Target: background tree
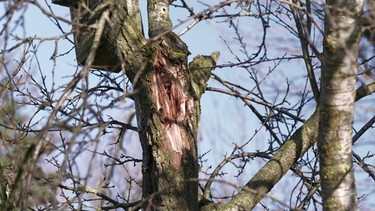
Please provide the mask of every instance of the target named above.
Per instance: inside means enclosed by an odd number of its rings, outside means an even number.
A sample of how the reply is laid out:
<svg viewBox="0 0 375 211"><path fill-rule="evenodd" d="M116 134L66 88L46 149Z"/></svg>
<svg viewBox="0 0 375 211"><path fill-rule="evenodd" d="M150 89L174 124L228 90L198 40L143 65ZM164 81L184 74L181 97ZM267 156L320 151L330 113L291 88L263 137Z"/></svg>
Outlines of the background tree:
<svg viewBox="0 0 375 211"><path fill-rule="evenodd" d="M319 125L319 136L320 172L322 184L322 194L324 210L358 210L357 199L354 177L352 157L352 130L355 95L356 71L359 39L361 34L360 25L360 18L362 11L363 1L342 2L328 1L327 6L325 23L324 56L324 61L322 67L322 77L320 103L321 109Z"/></svg>
<svg viewBox="0 0 375 211"><path fill-rule="evenodd" d="M359 28L353 32L353 44L338 45L339 49L350 46L350 50L331 51L327 38L345 35L330 26L337 17L324 2L296 1L246 1L232 0L211 3L153 0L148 1L147 9L139 1L83 1L77 4L73 1L54 1L61 4L71 5L72 20L67 10L43 1L3 1L2 30L2 76L4 85L1 92L2 123L1 152L7 163L1 163L2 200L1 205L4 209L65 210L99 209L160 210L168 209L177 210L321 209L322 203L328 208L329 180L320 180L319 162L317 146L318 133L329 127L318 129L319 119L326 118L325 100L329 93L324 87L330 77L320 72L331 68L326 59L349 55L353 64L347 68L352 71L356 67L356 87L353 83L346 88L357 89L353 143L360 143L353 146L354 168L360 207L370 207L374 197L368 187L375 179L370 137L374 119L373 100L373 47L370 35L373 27L371 3L365 5L362 18L364 37L359 45L359 56L355 55ZM37 14L59 31L49 36L50 30L33 31ZM40 197L32 193L43 193L43 189L33 189L35 182L53 192L52 197ZM204 52L203 45L214 37L217 43L210 52ZM209 26L220 29L219 34L207 33ZM178 28L184 36L188 46L177 36ZM213 113L226 121L216 121L211 117ZM342 18L353 17L344 13L337 13ZM225 107L213 107L223 100ZM79 65L72 64L77 53ZM352 121L345 121L348 132ZM87 48L73 48L79 43ZM193 35L205 41L192 40ZM219 129L211 132L215 125L220 125ZM176 18L172 14L184 14ZM350 146L344 153L350 154ZM318 87L320 76L322 88ZM350 156L346 165L351 165ZM204 53L210 56L197 56ZM325 139L321 132L320 140Z"/></svg>

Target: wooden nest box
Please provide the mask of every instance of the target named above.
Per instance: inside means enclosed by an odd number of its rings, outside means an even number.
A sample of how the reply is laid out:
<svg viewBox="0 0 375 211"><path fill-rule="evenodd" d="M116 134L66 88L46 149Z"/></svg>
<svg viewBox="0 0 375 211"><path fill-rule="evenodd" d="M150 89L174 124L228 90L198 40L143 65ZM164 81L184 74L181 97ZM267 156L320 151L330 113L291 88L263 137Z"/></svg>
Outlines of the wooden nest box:
<svg viewBox="0 0 375 211"><path fill-rule="evenodd" d="M95 30L89 28L89 26L94 24L98 21L101 16L101 12L96 12L97 14L94 13L95 8L103 2L102 0L52 0L52 3L62 5L70 8L70 12L73 25L74 35L74 39L76 55L78 65L83 66L85 65L87 58L92 48L95 35ZM95 58L91 66L92 68L99 69L112 72L121 72L121 66L115 49L111 50L107 48L105 44L107 40L105 31L109 31L104 28L101 38L99 46L97 49ZM105 28L110 28L113 26L109 26L106 22Z"/></svg>

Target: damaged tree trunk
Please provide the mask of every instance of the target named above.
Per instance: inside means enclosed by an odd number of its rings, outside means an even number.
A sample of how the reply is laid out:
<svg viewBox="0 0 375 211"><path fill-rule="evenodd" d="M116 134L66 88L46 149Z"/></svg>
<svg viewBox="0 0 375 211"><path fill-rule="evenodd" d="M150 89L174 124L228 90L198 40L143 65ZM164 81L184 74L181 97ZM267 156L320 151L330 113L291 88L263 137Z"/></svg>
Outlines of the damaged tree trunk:
<svg viewBox="0 0 375 211"><path fill-rule="evenodd" d="M191 64L187 64L189 52L184 42L175 34L171 30L172 24L169 17L169 2L166 0L148 1L149 35L151 39L142 46L140 51L120 51L125 55L126 73L132 81L136 106L139 135L143 151L143 201L142 206L144 210L198 210L198 185L197 136L200 113L200 98L205 89L211 71L215 66L219 54L215 53L210 56L197 56Z"/></svg>
<svg viewBox="0 0 375 211"><path fill-rule="evenodd" d="M78 14L83 9L89 10L95 14L94 18L88 22L82 16L76 15L75 24L76 31L82 28L87 30L87 34L94 35L94 41L92 45L84 45L85 49L95 56L96 50L102 48L111 53L116 62L116 68L121 69L131 81L133 86L133 97L136 107L139 136L143 152L143 164L142 168L143 178L143 199L141 204L132 208L147 210L198 210L198 183L197 138L200 114L200 98L206 88L206 84L219 56L218 51L209 56L198 56L188 65L188 58L189 52L186 45L176 34L171 31L172 25L169 15L169 0L148 0L149 40L144 37L138 0L119 0L115 3L109 0L95 1L95 7L91 5L92 1L81 1L57 0L53 2L69 7ZM84 55L83 59L88 66L101 65L101 61ZM80 49L79 43L75 46ZM97 15L94 11L100 11Z"/></svg>
<svg viewBox="0 0 375 211"><path fill-rule="evenodd" d="M190 79L186 61L187 55L183 58L175 58L173 52L168 46L164 45L162 41L158 41L153 49L153 53L148 67L141 76L142 80L137 83L134 87L137 93L136 98L136 104L139 133L143 150L143 195L147 201L146 210L153 209L161 209L165 208L173 210L182 210L188 208L191 210L196 210L197 192L197 178L198 174L196 136L198 123L194 119L198 120L199 116L199 104L190 91Z"/></svg>
<svg viewBox="0 0 375 211"><path fill-rule="evenodd" d="M199 100L203 92L211 70L215 64L218 56L216 52L210 57L198 56L190 65L189 69L187 65L187 53L172 48L164 43L167 37L163 37L153 45L151 50L153 53L147 67L140 76L141 80L135 84L134 88L136 92L136 105L139 133L143 151L143 194L145 202L144 210L198 210L198 182L197 143L196 139L199 125L200 111ZM192 77L201 77L200 80L192 80ZM199 85L199 81L204 82Z"/></svg>
<svg viewBox="0 0 375 211"><path fill-rule="evenodd" d="M136 106L139 132L143 150L143 195L145 202L143 209L148 210L198 210L198 180L197 145L197 136L200 113L199 100L204 90L211 71L215 65L219 54L215 53L210 57L198 56L188 67L187 60L189 53L186 46L177 35L170 31L171 25L168 14L168 4L160 1L154 4L149 4L149 20L154 21L150 25L150 37L154 40L146 49L147 64L145 68L140 74L140 81L133 85L136 92Z"/></svg>

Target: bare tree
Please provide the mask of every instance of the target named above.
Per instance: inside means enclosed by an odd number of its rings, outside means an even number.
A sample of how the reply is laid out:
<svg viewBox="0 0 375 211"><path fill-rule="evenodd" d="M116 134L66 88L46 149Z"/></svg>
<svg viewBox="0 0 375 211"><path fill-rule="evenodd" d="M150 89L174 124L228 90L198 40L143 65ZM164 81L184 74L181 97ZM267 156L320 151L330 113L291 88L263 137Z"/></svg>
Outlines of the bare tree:
<svg viewBox="0 0 375 211"><path fill-rule="evenodd" d="M364 9L358 0L350 3L266 0L258 1L228 0L211 4L198 1L149 0L144 12L138 0L100 1L53 0L54 6L49 2L25 0L3 2L4 14L0 17L2 45L0 104L1 112L0 207L5 210L85 210L90 209L113 210L234 210L269 209L311 210L354 209L358 206L367 207L371 202L371 191L361 189L362 184L354 180L354 174L359 177L370 176L360 182L374 184L373 151L361 149L359 141L367 145L365 132L370 133L375 119L372 104L375 87L372 77L374 72L372 34L374 24L372 2L366 2ZM196 39L187 45L179 35L192 33L207 22L223 31L216 38L221 43L206 55L190 55ZM209 132L207 118L201 118L205 113L202 95L216 101L230 96L224 109L208 108L225 117L230 105L239 105L237 111L230 113L220 130ZM36 12L60 32L50 36L30 34L30 15L34 18ZM245 133L247 138L225 141L215 136L236 128L234 133ZM214 149L228 147L224 157L212 157ZM185 13L186 19L171 20L172 13ZM230 117L236 115L243 116L244 121L237 124ZM338 172L334 173L329 168L339 164ZM56 8L65 8L64 14L58 14ZM245 128L246 122L251 122L251 129ZM283 178L289 183L281 188ZM203 31L198 34L203 38L207 32ZM209 142L210 136L215 140L214 145ZM338 203L345 200L345 205Z"/></svg>

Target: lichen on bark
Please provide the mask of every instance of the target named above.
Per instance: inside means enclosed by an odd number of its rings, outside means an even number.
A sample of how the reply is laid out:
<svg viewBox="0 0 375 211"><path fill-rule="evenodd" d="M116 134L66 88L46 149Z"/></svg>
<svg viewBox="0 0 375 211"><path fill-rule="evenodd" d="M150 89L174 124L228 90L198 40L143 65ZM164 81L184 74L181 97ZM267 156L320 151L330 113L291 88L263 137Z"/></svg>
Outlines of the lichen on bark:
<svg viewBox="0 0 375 211"><path fill-rule="evenodd" d="M319 102L321 109L319 125L319 132L318 145L320 164L320 175L321 179L323 210L358 210L358 203L355 185L352 158L352 130L355 96L356 74L358 51L358 47L361 34L360 24L359 22L363 5L363 0L343 1L328 0L325 21L325 38L323 44L323 53L325 60L322 65L321 90L321 94Z"/></svg>

